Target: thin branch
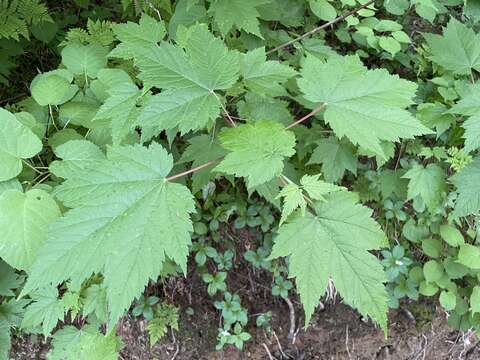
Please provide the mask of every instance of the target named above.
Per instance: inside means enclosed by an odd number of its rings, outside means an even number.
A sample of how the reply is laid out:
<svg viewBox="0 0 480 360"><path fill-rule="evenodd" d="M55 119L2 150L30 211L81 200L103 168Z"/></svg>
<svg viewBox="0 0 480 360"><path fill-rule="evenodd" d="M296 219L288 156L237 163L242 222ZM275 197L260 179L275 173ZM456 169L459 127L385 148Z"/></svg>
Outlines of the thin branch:
<svg viewBox="0 0 480 360"><path fill-rule="evenodd" d="M207 162L203 164L185 171L178 174L176 174L166 178L167 181L171 181L184 176L194 173L212 165L219 162L224 158L222 157L215 159Z"/></svg>
<svg viewBox="0 0 480 360"><path fill-rule="evenodd" d="M294 127L299 124L308 119L323 109L327 104L328 103L323 103L317 107L309 113L303 117L291 124L286 127L286 129L290 129Z"/></svg>
<svg viewBox="0 0 480 360"><path fill-rule="evenodd" d="M225 115L227 116L228 120L228 121L232 127L236 127L236 123L235 122L229 114L222 102L220 98L219 99L218 95L213 91L210 92L215 96L221 107Z"/></svg>
<svg viewBox="0 0 480 360"><path fill-rule="evenodd" d="M274 360L274 358L273 358L271 353L268 348L268 346L264 343L262 343L263 346L270 360Z"/></svg>
<svg viewBox="0 0 480 360"><path fill-rule="evenodd" d="M296 326L295 319L295 310L293 304L289 298L287 297L282 297L288 306L290 315L290 325L289 329L288 338L289 340L293 340L295 335Z"/></svg>
<svg viewBox="0 0 480 360"><path fill-rule="evenodd" d="M315 28L308 32L296 38L274 48L266 52L267 55L277 51L296 42L300 41L318 32L323 29L328 27L340 21L341 21L363 9L374 3L375 0L371 0L359 7L324 24Z"/></svg>

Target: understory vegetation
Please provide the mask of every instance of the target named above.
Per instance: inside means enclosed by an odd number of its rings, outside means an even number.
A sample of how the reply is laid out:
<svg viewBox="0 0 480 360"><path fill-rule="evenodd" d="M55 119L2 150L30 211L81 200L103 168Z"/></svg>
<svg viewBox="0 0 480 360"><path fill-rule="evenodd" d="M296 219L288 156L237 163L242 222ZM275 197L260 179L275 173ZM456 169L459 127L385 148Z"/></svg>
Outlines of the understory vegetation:
<svg viewBox="0 0 480 360"><path fill-rule="evenodd" d="M76 1L0 0L0 359L10 359L12 339L31 334L49 344L47 360L117 360L123 347L118 325L127 313L145 322L151 346L183 326L181 314L194 314L195 307L183 307L162 290L170 282L197 275L205 288L205 300L217 314L216 351L230 347L245 349L257 329L270 334L272 311L251 313L231 280L241 268L263 276L262 287L291 310L290 339L299 331L307 331L314 312L335 296L389 336L388 311L429 298L443 308L452 329L480 331L480 239L478 226L480 207L480 54L480 4L473 0L198 0Z"/></svg>

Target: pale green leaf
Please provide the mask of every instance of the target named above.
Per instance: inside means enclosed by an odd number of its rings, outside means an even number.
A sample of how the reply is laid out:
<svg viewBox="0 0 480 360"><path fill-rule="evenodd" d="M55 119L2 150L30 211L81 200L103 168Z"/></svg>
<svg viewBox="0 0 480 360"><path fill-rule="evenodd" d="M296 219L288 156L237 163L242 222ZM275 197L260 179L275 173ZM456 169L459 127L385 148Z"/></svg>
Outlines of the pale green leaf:
<svg viewBox="0 0 480 360"><path fill-rule="evenodd" d="M325 201L325 195L335 192L339 191L346 190L345 188L319 180L320 174L316 175L304 175L300 181L302 187L312 199L318 200Z"/></svg>
<svg viewBox="0 0 480 360"><path fill-rule="evenodd" d="M327 288L329 279L333 280L335 287L346 303L352 306L365 316L369 316L386 329L387 319L387 294L383 284L386 280L383 268L378 259L367 251L378 249L386 245L386 239L379 226L371 217L371 210L355 203L357 198L350 193L342 192L332 194L326 203L318 203L315 207L317 217L307 212L304 217L297 217L279 229L272 252L271 259L289 255L289 276L295 278L298 292L306 313L306 325L310 320L313 312Z"/></svg>
<svg viewBox="0 0 480 360"><path fill-rule="evenodd" d="M99 71L100 70L106 67L107 61L106 54L107 56L107 49L96 43L87 45L83 45L76 43L71 43L64 48L61 53L62 58L62 62L73 74L87 76L91 78L96 78Z"/></svg>
<svg viewBox="0 0 480 360"><path fill-rule="evenodd" d="M25 193L17 190L9 190L3 193L0 197L0 227L3 233L0 239L0 257L4 259L8 264L17 269L28 271L35 260L37 256L38 250L44 242L47 236L47 227L61 215L59 208L51 195L44 191L39 189L32 189Z"/></svg>
<svg viewBox="0 0 480 360"><path fill-rule="evenodd" d="M480 313L480 286L475 286L472 290L472 292L470 296L470 309L473 315L476 313Z"/></svg>
<svg viewBox="0 0 480 360"><path fill-rule="evenodd" d="M243 124L235 128L231 128L226 130L219 135L223 147L230 151L225 158L215 169L222 172L240 177L245 177L249 187L254 187L268 181L281 174L285 157L289 157L294 154L295 138L294 134L276 122L266 120L253 123Z"/></svg>
<svg viewBox="0 0 480 360"><path fill-rule="evenodd" d="M451 246L456 247L464 244L464 238L462 234L456 227L452 225L445 224L440 226L440 234L443 239Z"/></svg>
<svg viewBox="0 0 480 360"><path fill-rule="evenodd" d="M297 185L292 183L285 186L280 192L276 198L283 198L283 205L281 217L280 221L280 225L285 222L289 215L293 213L299 207L304 216L307 203L304 197L302 189Z"/></svg>
<svg viewBox="0 0 480 360"><path fill-rule="evenodd" d="M22 170L22 159L32 158L42 150L42 143L34 133L28 128L17 120L15 116L6 110L0 108L0 181L5 181L16 177Z"/></svg>
<svg viewBox="0 0 480 360"><path fill-rule="evenodd" d="M113 326L135 298L140 295L150 279L156 280L167 257L177 263L185 271L192 226L188 215L194 211L194 203L190 191L183 185L168 182L165 178L172 169L173 159L160 145L153 143L147 148L139 145L108 147L107 159L93 162L85 167L81 175L74 171L56 190L56 195L67 207L74 208L50 226L48 239L40 250L38 259L34 264L23 293L27 293L48 283L58 284L70 278L73 288L77 288L94 273L103 273L110 315L109 326Z"/></svg>
<svg viewBox="0 0 480 360"><path fill-rule="evenodd" d="M415 93L417 87L415 83L401 79L396 75L390 75L386 69L367 70L357 58L352 56L330 58L326 63L313 56L308 56L305 60L301 73L302 77L298 80L298 84L306 99L315 104L325 104L324 119L332 128L338 137L346 136L354 143L385 157L381 144L381 140L390 141L398 141L402 138L412 138L417 135L432 133L415 118L405 108L412 104Z"/></svg>
<svg viewBox="0 0 480 360"><path fill-rule="evenodd" d="M335 8L330 4L328 0L309 0L309 4L312 11L319 19L327 21L333 20L337 15Z"/></svg>
<svg viewBox="0 0 480 360"><path fill-rule="evenodd" d="M477 246L469 244L460 245L460 249L458 253L458 258L457 262L471 269L480 270L480 248Z"/></svg>
<svg viewBox="0 0 480 360"><path fill-rule="evenodd" d="M55 105L59 105L64 103L72 98L78 90L77 85L71 85L74 76L67 70L61 69L39 74L31 81L30 90L33 98L40 106Z"/></svg>

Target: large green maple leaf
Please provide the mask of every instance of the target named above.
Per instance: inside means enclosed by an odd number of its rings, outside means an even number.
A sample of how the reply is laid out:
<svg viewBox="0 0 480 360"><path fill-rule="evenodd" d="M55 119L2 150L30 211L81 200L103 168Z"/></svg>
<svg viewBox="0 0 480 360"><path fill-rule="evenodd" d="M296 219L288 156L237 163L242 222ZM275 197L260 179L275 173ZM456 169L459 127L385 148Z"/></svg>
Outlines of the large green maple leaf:
<svg viewBox="0 0 480 360"><path fill-rule="evenodd" d="M356 203L356 197L353 193L337 192L328 197L326 203L316 203L315 208L316 216L309 213L294 218L286 224L280 227L272 251L271 258L289 256L289 276L295 279L298 292L305 310L307 325L316 307L326 290L330 278L346 303L359 310L362 315L372 317L385 331L387 320L387 294L383 284L386 280L381 262L368 250L376 250L387 245L387 241L379 226L371 217L372 211Z"/></svg>
<svg viewBox="0 0 480 360"><path fill-rule="evenodd" d="M471 69L480 70L480 36L459 21L452 17L443 32L443 36L436 34L423 34L426 40L431 49L432 55L431 60L448 70L452 71L457 74L470 74Z"/></svg>
<svg viewBox="0 0 480 360"><path fill-rule="evenodd" d="M258 121L258 122L243 124L235 128L231 128L226 130L219 135L222 146L230 151L225 158L215 169L222 172L240 177L245 177L248 183L248 187L252 188L267 182L280 175L283 169L283 162L285 158L294 155L295 137L293 133L277 122L268 120Z"/></svg>
<svg viewBox="0 0 480 360"><path fill-rule="evenodd" d="M413 138L414 136L431 133L429 129L424 126L405 109L413 103L413 99L417 87L415 83L402 79L395 75L391 75L384 69L368 70L355 56L334 57L325 62L313 56L308 56L305 60L301 73L302 77L298 80L298 84L306 99L318 105L325 104L324 118L339 138L345 136L354 143L386 158L380 141L397 141L401 138Z"/></svg>
<svg viewBox="0 0 480 360"><path fill-rule="evenodd" d="M480 148L480 105L478 101L480 94L480 88L477 84L470 87L468 92L462 97L460 101L451 108L447 113L462 114L460 115L470 116L461 126L466 130L463 136L465 139L465 145L464 147L465 151L470 152Z"/></svg>
<svg viewBox="0 0 480 360"><path fill-rule="evenodd" d="M269 3L271 0L213 0L209 9L209 13L213 15L215 22L224 36L235 26L239 29L242 29L249 33L262 37L259 27L259 19L260 15L257 9L260 6Z"/></svg>
<svg viewBox="0 0 480 360"><path fill-rule="evenodd" d="M87 165L81 173L73 171L55 191L56 196L68 207L73 209L51 225L46 242L39 252L38 259L33 266L23 294L50 283L57 284L70 279L73 287L77 287L93 273L103 273L110 314L109 326L112 326L129 306L134 298L140 295L149 280L157 278L167 257L177 263L185 271L192 227L189 214L194 212L193 196L184 185L169 182L165 179L173 165L173 159L160 145L153 143L147 148L139 145L110 147L104 160L100 159Z"/></svg>
<svg viewBox="0 0 480 360"><path fill-rule="evenodd" d="M473 162L468 165L458 173L450 178L451 182L457 187L458 195L455 205L454 216L465 216L471 214L477 214L480 210L480 157L476 157Z"/></svg>
<svg viewBox="0 0 480 360"><path fill-rule="evenodd" d="M143 80L146 86L153 86L164 90L150 99L142 111L139 120L139 124L143 130L142 137L147 140L163 130L178 128L183 133L205 127L209 120L214 120L219 114L221 105L216 90L225 90L229 88L236 82L239 75L239 54L228 49L222 41L211 34L205 25L195 25L183 33L178 46L163 41L159 46L146 47L136 54L136 63L140 70L139 78Z"/></svg>

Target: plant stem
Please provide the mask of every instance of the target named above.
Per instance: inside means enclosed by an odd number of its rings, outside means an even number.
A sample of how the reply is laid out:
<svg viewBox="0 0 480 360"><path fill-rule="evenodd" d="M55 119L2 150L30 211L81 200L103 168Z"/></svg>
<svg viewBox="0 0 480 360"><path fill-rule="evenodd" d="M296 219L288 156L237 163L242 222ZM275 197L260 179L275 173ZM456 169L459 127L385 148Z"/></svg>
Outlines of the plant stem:
<svg viewBox="0 0 480 360"><path fill-rule="evenodd" d="M231 117L220 99L214 91L211 91L211 93L215 96L221 107L224 113L227 117L228 121L232 127L236 127L236 123L235 122Z"/></svg>
<svg viewBox="0 0 480 360"><path fill-rule="evenodd" d="M318 32L323 29L343 20L352 15L374 3L375 0L372 0L368 2L357 8L326 23L313 29L310 31L296 38L278 46L266 52L267 55L277 51L296 42L300 41Z"/></svg>
<svg viewBox="0 0 480 360"><path fill-rule="evenodd" d="M167 181L171 181L184 176L194 173L212 165L222 160L225 157L221 157L216 159L208 161L208 162L180 173L171 176L166 178Z"/></svg>
<svg viewBox="0 0 480 360"><path fill-rule="evenodd" d="M286 129L289 129L294 127L299 124L308 119L323 109L327 104L328 103L322 103L321 105L317 107L309 113L303 117L291 124L286 127Z"/></svg>
<svg viewBox="0 0 480 360"><path fill-rule="evenodd" d="M23 159L22 158L22 162L28 166L29 167L36 172L41 175L45 174L44 173L40 171L35 167L32 165L27 161Z"/></svg>

